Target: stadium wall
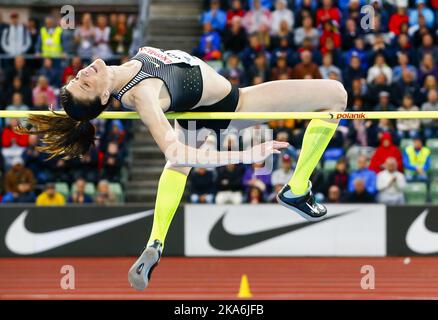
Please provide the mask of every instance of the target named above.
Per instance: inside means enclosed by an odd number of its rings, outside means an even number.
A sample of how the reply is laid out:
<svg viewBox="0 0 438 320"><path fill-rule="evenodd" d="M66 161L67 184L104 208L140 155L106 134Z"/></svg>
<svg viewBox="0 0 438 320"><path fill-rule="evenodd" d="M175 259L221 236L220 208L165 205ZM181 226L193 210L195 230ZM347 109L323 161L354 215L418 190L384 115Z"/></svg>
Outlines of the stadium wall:
<svg viewBox="0 0 438 320"><path fill-rule="evenodd" d="M326 219L317 223L308 222L279 205L265 204L261 205L187 205L176 214L166 241L166 256L320 256L371 256L375 257L393 256L438 255L438 206L397 206L348 204L328 205L329 213ZM105 207L91 206L43 207L17 205L13 206L2 206L0 210L0 256L135 256L139 254L148 238L153 219L153 211L137 205L111 206Z"/></svg>

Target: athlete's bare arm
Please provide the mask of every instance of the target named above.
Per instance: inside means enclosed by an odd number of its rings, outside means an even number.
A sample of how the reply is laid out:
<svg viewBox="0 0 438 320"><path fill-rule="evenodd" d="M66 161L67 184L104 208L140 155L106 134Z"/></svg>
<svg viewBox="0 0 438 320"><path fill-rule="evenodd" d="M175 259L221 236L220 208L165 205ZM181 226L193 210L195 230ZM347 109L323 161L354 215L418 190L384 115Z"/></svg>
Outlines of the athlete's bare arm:
<svg viewBox="0 0 438 320"><path fill-rule="evenodd" d="M132 104L138 113L142 121L149 129L155 141L167 159L173 166L190 167L214 167L221 166L233 163L250 163L263 161L270 155L274 153L280 153L279 149L285 148L289 144L282 142L270 141L256 146L252 149L244 151L218 151L206 148L198 149L185 144L178 140L177 134L168 121L160 105L160 99L159 95L161 83L150 81L148 84L149 90L140 89L141 87L133 89L130 98Z"/></svg>

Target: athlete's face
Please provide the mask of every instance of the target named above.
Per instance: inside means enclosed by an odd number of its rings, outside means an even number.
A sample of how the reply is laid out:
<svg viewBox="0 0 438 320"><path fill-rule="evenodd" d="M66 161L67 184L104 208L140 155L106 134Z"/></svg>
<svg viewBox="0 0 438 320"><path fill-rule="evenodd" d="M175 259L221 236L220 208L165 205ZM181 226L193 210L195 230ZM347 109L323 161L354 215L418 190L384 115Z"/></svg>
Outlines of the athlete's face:
<svg viewBox="0 0 438 320"><path fill-rule="evenodd" d="M108 68L103 60L97 58L93 63L79 71L76 77L67 84L67 90L72 93L75 98L81 101L93 100L98 96L101 100L102 104L105 104L108 100L110 96L110 84Z"/></svg>

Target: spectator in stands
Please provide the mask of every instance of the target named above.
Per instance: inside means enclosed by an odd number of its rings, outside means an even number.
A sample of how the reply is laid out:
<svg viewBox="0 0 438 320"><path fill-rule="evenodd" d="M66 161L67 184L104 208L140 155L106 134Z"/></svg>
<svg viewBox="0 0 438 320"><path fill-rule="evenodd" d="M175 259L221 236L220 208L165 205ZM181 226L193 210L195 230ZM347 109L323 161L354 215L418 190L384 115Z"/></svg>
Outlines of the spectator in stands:
<svg viewBox="0 0 438 320"><path fill-rule="evenodd" d="M350 173L349 180L348 190L351 194L354 190L354 182L358 177L364 181L366 190L372 195L376 194L376 173L368 168L368 161L366 155L360 155L357 159L357 169Z"/></svg>
<svg viewBox="0 0 438 320"><path fill-rule="evenodd" d="M15 192L10 192L6 193L2 200L3 203L34 203L36 198L35 194L33 191L30 183L23 181L19 181Z"/></svg>
<svg viewBox="0 0 438 320"><path fill-rule="evenodd" d="M78 48L77 47L78 54L81 58L88 61L92 58L95 36L95 28L93 24L92 18L90 13L84 13L81 20L81 25L76 29L75 38Z"/></svg>
<svg viewBox="0 0 438 320"><path fill-rule="evenodd" d="M23 86L29 86L30 84L31 76L31 72L28 67L27 67L25 58L21 55L17 55L19 56L15 56L14 61L13 67L8 71L6 75L6 79L13 79L17 77L21 80L22 87ZM10 81L5 84L10 85Z"/></svg>
<svg viewBox="0 0 438 320"><path fill-rule="evenodd" d="M329 186L327 198L326 202L329 203L341 203L342 198L341 197L341 192L340 188L336 185Z"/></svg>
<svg viewBox="0 0 438 320"><path fill-rule="evenodd" d="M406 185L406 180L404 175L396 169L398 165L396 159L392 157L388 157L385 162L385 170L381 171L377 176L377 188L378 192L377 201L381 203L390 204L404 204L404 195L403 191Z"/></svg>
<svg viewBox="0 0 438 320"><path fill-rule="evenodd" d="M110 47L110 35L111 31L109 26L106 15L100 14L97 18L96 26L94 30L94 42L93 55L104 60L107 60L111 58L113 53Z"/></svg>
<svg viewBox="0 0 438 320"><path fill-rule="evenodd" d="M405 52L399 52L401 51L397 52L398 61L398 65L396 66L392 69L393 77L393 81L396 82L400 81L402 77L402 74L403 70L407 70L414 74L414 81L417 81L417 69L414 65L410 64L409 57Z"/></svg>
<svg viewBox="0 0 438 320"><path fill-rule="evenodd" d="M34 18L30 18L27 22L27 26L26 26L30 35L31 44L30 45L26 53L29 54L35 54L36 52L36 46L38 41L39 33L38 23L36 19Z"/></svg>
<svg viewBox="0 0 438 320"><path fill-rule="evenodd" d="M271 33L273 34L277 34L280 30L280 25L284 20L285 24L286 22L287 30L292 31L294 26L294 18L293 14L291 10L287 8L287 0L276 0L275 5L275 9L272 13L272 18Z"/></svg>
<svg viewBox="0 0 438 320"><path fill-rule="evenodd" d="M275 202L277 194L284 185L288 183L288 182L292 176L293 172L292 165L292 157L287 154L283 154L281 158L281 166L272 173L271 180L271 184L273 188L273 192L270 197L271 198L269 202Z"/></svg>
<svg viewBox="0 0 438 320"><path fill-rule="evenodd" d="M266 58L266 56L263 52L259 52L256 56L254 63L249 69L247 73L248 73L248 77L247 81L249 82L256 77L260 77L263 81L264 82L269 80L269 75L268 62Z"/></svg>
<svg viewBox="0 0 438 320"><path fill-rule="evenodd" d="M332 185L336 185L340 188L342 193L346 191L348 187L349 175L347 171L347 164L344 158L340 158L337 162L335 168L335 170L328 175L327 182L329 188Z"/></svg>
<svg viewBox="0 0 438 320"><path fill-rule="evenodd" d="M390 97L390 93L386 91L381 91L379 94L378 104L374 107L374 111L395 111L396 108L395 107L391 102Z"/></svg>
<svg viewBox="0 0 438 320"><path fill-rule="evenodd" d="M430 75L433 75L437 80L438 78L438 67L435 62L434 57L432 53L431 52L428 52L424 53L423 58L422 58L419 70L419 79L420 83L423 83L426 77ZM438 54L437 57L438 59Z"/></svg>
<svg viewBox="0 0 438 320"><path fill-rule="evenodd" d="M427 27L430 28L434 27L435 20L435 16L433 11L424 4L426 4L425 0L416 0L415 2L416 8L414 9L410 9L409 12L409 25L413 26L418 24L419 22L419 16L424 17L425 21Z"/></svg>
<svg viewBox="0 0 438 320"><path fill-rule="evenodd" d="M438 137L438 119L424 119L423 121L422 119L423 130L425 138L431 138ZM433 111L438 112L438 90L434 89L428 92L427 98L427 102L423 103L421 107L422 112L423 111Z"/></svg>
<svg viewBox="0 0 438 320"><path fill-rule="evenodd" d="M313 24L313 20L311 16L307 17L303 19L302 27L297 28L294 33L294 40L295 44L297 47L301 47L305 39L309 39L313 47L317 47L319 43L319 34L318 29L315 28Z"/></svg>
<svg viewBox="0 0 438 320"><path fill-rule="evenodd" d="M47 105L52 107L56 107L57 103L57 100L54 88L53 87L49 85L48 79L44 76L39 76L37 81L37 85L35 87L32 92L33 98L33 102L35 105L35 100L38 95L42 94L46 97L46 101Z"/></svg>
<svg viewBox="0 0 438 320"><path fill-rule="evenodd" d="M250 34L259 31L261 26L263 25L267 26L271 26L271 18L272 20L271 12L267 8L262 6L261 0L253 0L253 6L244 16L242 24L246 30Z"/></svg>
<svg viewBox="0 0 438 320"><path fill-rule="evenodd" d="M354 80L360 80L365 78L366 74L366 73L361 67L361 61L358 55L354 54L355 55L352 55L345 70L343 74L343 79L346 86L347 90L351 91L353 87L351 86L354 82ZM359 89L361 89L362 85L362 81L359 81Z"/></svg>
<svg viewBox="0 0 438 320"><path fill-rule="evenodd" d="M233 78L238 80L238 84L241 85L245 84L246 79L245 78L245 73L243 69L240 65L240 61L239 56L235 54L231 54L228 58L225 67L218 72L226 78L230 80Z"/></svg>
<svg viewBox="0 0 438 320"><path fill-rule="evenodd" d="M240 0L232 0L230 9L227 12L227 27L230 27L232 24L234 17L238 17L243 18L245 14L245 11L242 5L242 1Z"/></svg>
<svg viewBox="0 0 438 320"><path fill-rule="evenodd" d="M234 204L241 204L243 200L242 190L243 190L242 180L244 172L243 166L235 164L230 164L225 166L217 168L216 191L217 189L216 200L216 204L225 204L229 203Z"/></svg>
<svg viewBox="0 0 438 320"><path fill-rule="evenodd" d="M332 53L328 52L323 55L322 65L319 68L320 73L323 79L329 79L329 73L334 72L340 75L340 81L342 82L341 70L336 66L333 63L333 58Z"/></svg>
<svg viewBox="0 0 438 320"><path fill-rule="evenodd" d="M385 57L383 54L378 54L375 56L374 65L368 70L367 81L368 83L372 83L378 75L382 74L383 73L384 74L388 84L391 84L393 75L392 73L392 69L387 65Z"/></svg>
<svg viewBox="0 0 438 320"><path fill-rule="evenodd" d="M417 50L418 52L418 60L423 60L425 54L429 54L433 57L430 59L436 63L438 60L438 47L435 45L433 37L431 33L425 33L422 37L422 43Z"/></svg>
<svg viewBox="0 0 438 320"><path fill-rule="evenodd" d="M82 61L80 57L81 56L74 56L71 60L70 64L64 69L62 79L62 83L63 85L67 83L67 79L70 77L72 77L74 78L77 74L83 67Z"/></svg>
<svg viewBox="0 0 438 320"><path fill-rule="evenodd" d="M133 35L132 29L127 23L127 15L122 13L117 16L117 22L116 26L111 28L111 45L113 53L119 55L127 55L130 45L132 41L132 33Z"/></svg>
<svg viewBox="0 0 438 320"><path fill-rule="evenodd" d="M324 54L328 52L332 52L335 49L339 48L341 45L341 38L340 34L338 30L338 26L336 22L332 20L325 20L322 26L322 33L320 37L320 50L322 54Z"/></svg>
<svg viewBox="0 0 438 320"><path fill-rule="evenodd" d="M264 202L270 192L271 186L271 174L268 169L264 167L264 163L254 163L246 169L243 179L243 185L245 186L247 195L250 199L257 194L257 191L251 191L251 189L255 188L260 191Z"/></svg>
<svg viewBox="0 0 438 320"><path fill-rule="evenodd" d="M61 83L60 82L59 70L53 67L53 60L49 58L45 58L44 60L43 58L43 65L38 71L36 75L45 77L48 81L48 84L54 88L59 88Z"/></svg>
<svg viewBox="0 0 438 320"><path fill-rule="evenodd" d="M103 176L111 182L116 182L120 180L120 174L123 163L123 158L121 152L120 154L119 146L117 142L110 142L108 145L107 150L104 156L103 163Z"/></svg>
<svg viewBox="0 0 438 320"><path fill-rule="evenodd" d="M36 199L36 205L39 206L64 206L65 204L65 200L64 196L60 193L56 191L55 186L55 184L51 183L47 183L44 190Z"/></svg>
<svg viewBox="0 0 438 320"><path fill-rule="evenodd" d="M47 16L44 21L44 26L40 29L40 33L36 49L39 54L44 58L61 58L64 54L62 43L62 33L63 31L61 27L55 23L55 19L51 16Z"/></svg>
<svg viewBox="0 0 438 320"><path fill-rule="evenodd" d="M39 139L37 135L29 135L28 141L28 145L21 155L27 168L29 168L33 173L38 183L41 184L45 183L47 181L46 164L45 162L46 158L46 154L42 153L36 149L39 144Z"/></svg>
<svg viewBox="0 0 438 320"><path fill-rule="evenodd" d="M65 182L70 184L72 182L71 167L71 159L70 161L57 158L52 158L48 163L49 170L47 172L48 177L47 178L48 181Z"/></svg>
<svg viewBox="0 0 438 320"><path fill-rule="evenodd" d="M220 1L218 0L211 0L210 5L210 10L207 11L202 14L201 23L203 24L207 23L207 22L211 24L213 30L219 31L223 31L225 29L227 21L227 15L220 7Z"/></svg>
<svg viewBox="0 0 438 320"><path fill-rule="evenodd" d="M75 190L70 196L68 199L68 203L83 204L88 203L92 203L93 199L87 194L85 192L86 185L86 181L82 178L78 178L75 183Z"/></svg>
<svg viewBox="0 0 438 320"><path fill-rule="evenodd" d="M318 27L323 23L328 20L332 20L336 21L338 25L341 23L341 13L339 9L337 7L333 6L333 1L331 0L322 0L322 7L317 10L316 13L316 26Z"/></svg>
<svg viewBox="0 0 438 320"><path fill-rule="evenodd" d="M17 157L12 161L12 165L11 169L6 172L5 177L5 191L7 192L16 193L20 192L18 187L20 183L27 184L29 185L29 190L33 190L35 184L35 180L32 171L24 166L24 163L21 157Z"/></svg>
<svg viewBox="0 0 438 320"><path fill-rule="evenodd" d="M354 190L346 196L346 201L349 203L373 203L374 201L374 196L367 191L365 187L365 181L360 178L356 178L353 182L353 186Z"/></svg>
<svg viewBox="0 0 438 320"><path fill-rule="evenodd" d="M384 132L380 138L380 145L376 149L370 161L369 169L377 173L384 170L384 166L386 159L391 157L395 159L397 163L397 167L400 172L404 171L403 170L403 165L402 156L400 151L396 145L394 145L392 137L389 132Z"/></svg>
<svg viewBox="0 0 438 320"><path fill-rule="evenodd" d="M24 135L18 134L14 132L14 128L18 125L18 119L11 119L9 124L4 129L2 133L2 147L1 151L5 162L6 170L11 166L17 157L21 157L23 150L27 147L28 143L28 135Z"/></svg>
<svg viewBox="0 0 438 320"><path fill-rule="evenodd" d="M402 71L402 78L397 82L393 84L392 92L392 96L394 101L397 105L402 105L403 99L406 94L411 95L415 102L419 100L420 93L418 84L415 80L415 75L411 70L406 69Z"/></svg>
<svg viewBox="0 0 438 320"><path fill-rule="evenodd" d="M404 149L403 156L403 163L405 175L407 181L415 181L428 182L428 170L430 169L431 155L430 157L431 152L429 148L423 145L422 138L420 135L416 135L413 139L413 144L408 146Z"/></svg>
<svg viewBox="0 0 438 320"><path fill-rule="evenodd" d="M269 54L261 44L257 35L255 34L250 34L248 38L248 45L241 54L242 63L245 69L249 68L254 62L256 55L260 52L264 52L265 54Z"/></svg>
<svg viewBox="0 0 438 320"><path fill-rule="evenodd" d="M438 90L438 82L434 75L427 75L420 90L420 96L417 102L422 104L427 101L429 92L432 90Z"/></svg>
<svg viewBox="0 0 438 320"><path fill-rule="evenodd" d="M223 41L225 52L230 53L237 54L243 51L247 44L247 37L245 29L241 26L241 22L242 18L238 16L234 16L231 21L230 27L226 29L224 33L224 37Z"/></svg>
<svg viewBox="0 0 438 320"><path fill-rule="evenodd" d="M32 106L32 92L29 86L27 85L23 85L21 78L19 76L15 76L17 77L12 78L12 84L9 88L10 89L5 90L7 93L5 99L5 103L8 104L12 103L12 98L15 93L19 93L22 97L23 99L23 103L28 106Z"/></svg>
<svg viewBox="0 0 438 320"><path fill-rule="evenodd" d="M19 55L25 54L31 46L31 42L30 33L24 25L19 23L19 14L13 11L10 15L10 24L5 27L2 31L1 36L1 45L3 52L13 57Z"/></svg>
<svg viewBox="0 0 438 320"><path fill-rule="evenodd" d="M247 194L246 202L250 204L259 204L265 202L264 197L263 191L259 188L255 186L251 186Z"/></svg>
<svg viewBox="0 0 438 320"><path fill-rule="evenodd" d="M291 160L292 162L297 160L298 158L298 153L297 151L291 143L287 148L282 149L280 154L277 154L273 155L273 168L274 170L282 166L283 157L288 156ZM290 142L291 138L291 133L289 129L284 127L282 128L277 128L275 135L275 140L277 141L286 142Z"/></svg>
<svg viewBox="0 0 438 320"><path fill-rule="evenodd" d="M200 40L199 45L195 53L200 56L204 60L219 60L221 57L221 40L220 36L218 32L213 30L210 23L208 22L203 24L204 32Z"/></svg>
<svg viewBox="0 0 438 320"><path fill-rule="evenodd" d="M357 25L354 19L350 18L348 18L345 22L344 30L341 34L341 43L342 49L343 51L347 51L353 48L354 44L354 40L358 37L358 30Z"/></svg>
<svg viewBox="0 0 438 320"><path fill-rule="evenodd" d="M49 106L48 102L47 94L46 96L45 92L38 92L34 97L33 107L32 110L39 111L45 111L50 110L48 109L54 105Z"/></svg>
<svg viewBox="0 0 438 320"><path fill-rule="evenodd" d="M191 203L213 203L214 201L215 183L214 178L213 171L202 168L195 168L190 175L190 199Z"/></svg>
<svg viewBox="0 0 438 320"><path fill-rule="evenodd" d="M99 174L98 161L98 149L95 147L91 147L85 155L78 159L73 159L70 161L72 174L73 174L73 178L77 178L82 177L87 181L94 183L98 183L97 182Z"/></svg>
<svg viewBox="0 0 438 320"><path fill-rule="evenodd" d="M301 60L302 61L293 67L292 76L295 79L321 79L322 77L319 71L318 65L315 64L312 60L312 54L310 51L306 50L301 52L300 56Z"/></svg>
<svg viewBox="0 0 438 320"><path fill-rule="evenodd" d="M29 107L25 104L23 102L23 98L21 94L17 92L15 92L12 96L12 103L5 108L5 110L9 110L24 111L29 110ZM5 123L6 125L10 124L11 120L11 118L7 118L5 119ZM27 122L24 120L22 120L21 124L25 124Z"/></svg>
<svg viewBox="0 0 438 320"><path fill-rule="evenodd" d="M269 79L272 80L280 80L281 75L284 75L286 79L291 79L292 75L292 68L289 67L287 61L287 57L282 55L282 56L277 57L275 66L271 69Z"/></svg>
<svg viewBox="0 0 438 320"><path fill-rule="evenodd" d="M117 200L116 195L112 192L110 190L110 185L108 181L106 180L100 180L98 184L97 183L97 188L94 202L98 204L113 204L117 202Z"/></svg>
<svg viewBox="0 0 438 320"><path fill-rule="evenodd" d="M397 127L400 138L404 138L413 137L418 134L420 128L421 122L419 119L397 119ZM403 102L402 106L398 108L398 111L419 111L418 107L414 105L414 101L412 95L406 93L403 98Z"/></svg>
<svg viewBox="0 0 438 320"><path fill-rule="evenodd" d="M389 22L389 31L393 33L394 35L398 35L401 33L403 25L407 25L409 21L409 18L407 14L407 7L408 1L406 0L400 0L396 2L397 9L396 12L391 15Z"/></svg>

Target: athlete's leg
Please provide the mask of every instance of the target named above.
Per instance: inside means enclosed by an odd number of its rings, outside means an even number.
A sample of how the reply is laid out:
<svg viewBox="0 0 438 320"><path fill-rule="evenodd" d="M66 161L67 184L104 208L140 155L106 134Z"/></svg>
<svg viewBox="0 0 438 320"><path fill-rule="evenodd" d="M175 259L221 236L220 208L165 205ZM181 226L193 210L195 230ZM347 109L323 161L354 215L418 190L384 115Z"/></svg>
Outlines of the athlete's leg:
<svg viewBox="0 0 438 320"><path fill-rule="evenodd" d="M292 111L300 112L325 110L338 111L344 111L347 104L347 93L343 86L340 82L332 80L285 80L264 83L259 85L241 89L241 98L236 112L261 112L265 111L284 112ZM336 130L339 120L321 120L315 119L310 121L305 133L299 158L293 175L288 184L290 188L292 196L301 196L306 194L309 190L308 183L310 176L317 165L323 153ZM242 126L237 123L232 121L231 126L237 127Z"/></svg>
<svg viewBox="0 0 438 320"><path fill-rule="evenodd" d="M160 177L158 185L152 230L149 238L148 245L152 245L157 240L161 242L164 248L164 243L169 227L183 195L185 189L187 178L192 168L190 167L176 167L167 162ZM209 133L209 131L199 132L185 130L175 120L175 130L180 141L185 144L198 148L204 144L206 137Z"/></svg>
<svg viewBox="0 0 438 320"><path fill-rule="evenodd" d="M152 230L146 247L142 254L132 266L128 274L129 281L134 288L138 290L142 290L147 287L152 271L160 259L164 245L165 239L170 225L183 195L185 188L187 177L191 171L191 167L175 167L167 162L160 177L157 192ZM189 133L180 127L175 120L175 131L180 139L184 139L184 143L191 144L197 147L201 146L203 142L193 142L187 138Z"/></svg>

